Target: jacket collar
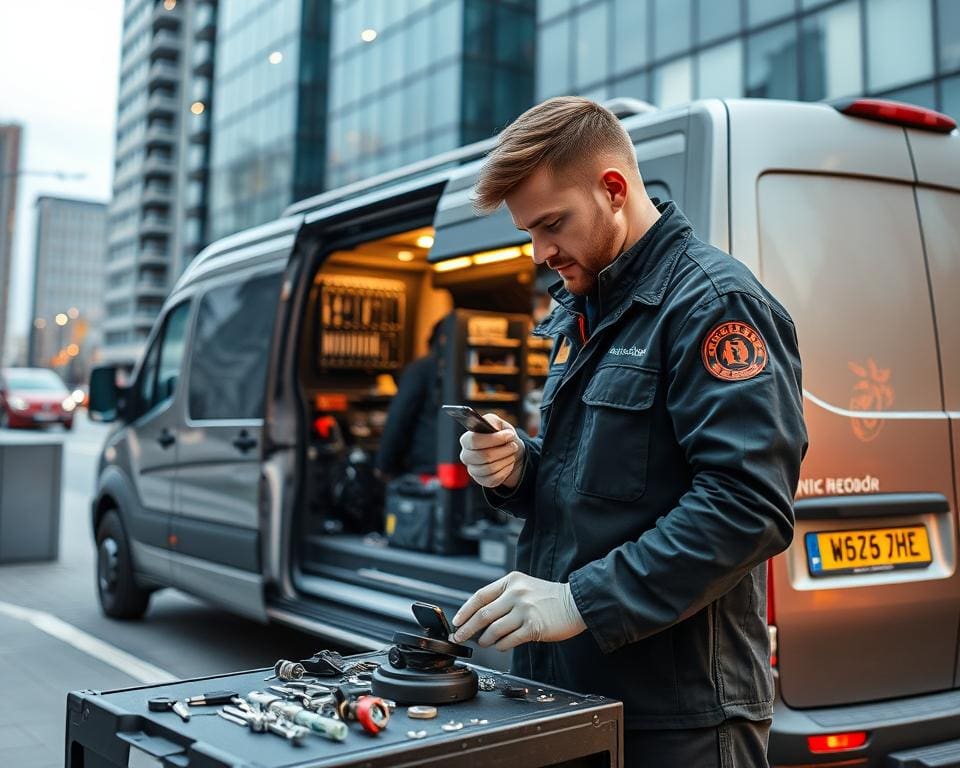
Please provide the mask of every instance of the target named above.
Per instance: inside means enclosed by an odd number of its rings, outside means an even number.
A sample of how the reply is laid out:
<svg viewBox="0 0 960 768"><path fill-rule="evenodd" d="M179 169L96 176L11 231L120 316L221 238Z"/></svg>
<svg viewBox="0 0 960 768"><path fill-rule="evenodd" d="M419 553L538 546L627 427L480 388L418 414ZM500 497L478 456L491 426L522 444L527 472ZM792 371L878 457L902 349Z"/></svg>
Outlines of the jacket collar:
<svg viewBox="0 0 960 768"><path fill-rule="evenodd" d="M667 285L692 230L691 224L673 201L662 203L654 197L653 201L661 215L641 238L599 273L598 280L598 294L601 320L626 301L634 301L651 306L659 306L662 301ZM564 325L568 313L582 314L582 300L565 289L561 279L549 287L548 292L566 312L555 311L534 329L538 335L552 335Z"/></svg>

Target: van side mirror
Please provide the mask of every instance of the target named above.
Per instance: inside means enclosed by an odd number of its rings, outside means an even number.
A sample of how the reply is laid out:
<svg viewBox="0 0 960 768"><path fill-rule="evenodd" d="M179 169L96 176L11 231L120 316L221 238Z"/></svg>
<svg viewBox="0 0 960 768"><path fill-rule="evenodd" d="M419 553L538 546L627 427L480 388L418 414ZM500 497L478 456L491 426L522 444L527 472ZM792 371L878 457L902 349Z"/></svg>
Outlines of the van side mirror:
<svg viewBox="0 0 960 768"><path fill-rule="evenodd" d="M124 415L127 388L120 387L117 383L117 367L112 365L95 367L91 372L89 386L89 396L88 415L92 421L111 422Z"/></svg>

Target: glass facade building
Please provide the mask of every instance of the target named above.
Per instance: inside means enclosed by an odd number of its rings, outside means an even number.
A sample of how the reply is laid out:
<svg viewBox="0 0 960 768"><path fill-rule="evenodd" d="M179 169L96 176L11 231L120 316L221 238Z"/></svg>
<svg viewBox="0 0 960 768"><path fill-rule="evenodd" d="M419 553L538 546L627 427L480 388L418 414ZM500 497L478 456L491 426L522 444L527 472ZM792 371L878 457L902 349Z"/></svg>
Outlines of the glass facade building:
<svg viewBox="0 0 960 768"><path fill-rule="evenodd" d="M37 208L32 315L28 352L28 365L56 368L68 383L77 384L86 380L91 365L99 354L103 306L107 205L98 202L41 195L36 202Z"/></svg>
<svg viewBox="0 0 960 768"><path fill-rule="evenodd" d="M861 95L882 96L940 110L960 117L960 3L955 0L540 0L538 7L537 100L564 93L577 93L600 100L620 95L640 98L662 108L700 97L749 97L818 100Z"/></svg>
<svg viewBox="0 0 960 768"><path fill-rule="evenodd" d="M326 186L332 188L490 136L527 108L532 101L535 39L535 1L528 0L334 0L331 48L331 79Z"/></svg>
<svg viewBox="0 0 960 768"><path fill-rule="evenodd" d="M322 191L325 152L330 0L219 0L213 96L216 105L211 126L210 186L207 202L207 234L210 240L275 218L290 202Z"/></svg>

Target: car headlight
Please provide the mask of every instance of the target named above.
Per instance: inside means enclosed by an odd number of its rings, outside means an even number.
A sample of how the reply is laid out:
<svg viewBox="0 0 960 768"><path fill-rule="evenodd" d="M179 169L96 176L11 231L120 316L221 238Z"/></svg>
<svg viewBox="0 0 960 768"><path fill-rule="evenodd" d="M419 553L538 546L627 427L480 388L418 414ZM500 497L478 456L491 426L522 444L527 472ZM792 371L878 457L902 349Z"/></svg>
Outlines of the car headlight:
<svg viewBox="0 0 960 768"><path fill-rule="evenodd" d="M86 397L82 389L76 389L71 395L72 400L74 401L76 405L81 405Z"/></svg>
<svg viewBox="0 0 960 768"><path fill-rule="evenodd" d="M67 397L62 401L61 405L64 411L68 412L72 412L76 407L76 403L72 397Z"/></svg>
<svg viewBox="0 0 960 768"><path fill-rule="evenodd" d="M20 411L27 410L29 404L22 398L17 397L13 397L8 399L8 403L12 409Z"/></svg>

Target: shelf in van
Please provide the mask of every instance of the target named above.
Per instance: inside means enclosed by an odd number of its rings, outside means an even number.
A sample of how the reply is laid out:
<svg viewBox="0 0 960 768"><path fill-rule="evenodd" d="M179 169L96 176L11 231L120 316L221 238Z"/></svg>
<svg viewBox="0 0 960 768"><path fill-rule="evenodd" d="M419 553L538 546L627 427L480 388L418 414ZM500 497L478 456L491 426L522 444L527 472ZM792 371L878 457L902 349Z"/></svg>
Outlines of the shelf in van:
<svg viewBox="0 0 960 768"><path fill-rule="evenodd" d="M496 337L469 337L467 341L468 345L472 347L485 347L514 348L518 347L522 344L519 339Z"/></svg>
<svg viewBox="0 0 960 768"><path fill-rule="evenodd" d="M466 372L477 375L515 375L519 373L519 368L508 366L472 366Z"/></svg>
<svg viewBox="0 0 960 768"><path fill-rule="evenodd" d="M498 393L496 394L476 394L469 397L467 401L474 402L515 402L520 399L518 394L512 393Z"/></svg>

